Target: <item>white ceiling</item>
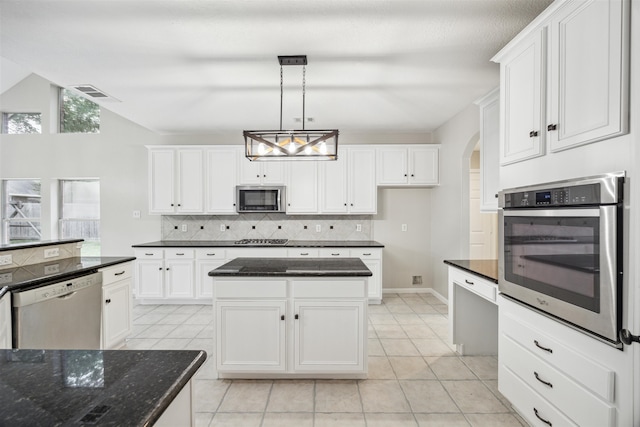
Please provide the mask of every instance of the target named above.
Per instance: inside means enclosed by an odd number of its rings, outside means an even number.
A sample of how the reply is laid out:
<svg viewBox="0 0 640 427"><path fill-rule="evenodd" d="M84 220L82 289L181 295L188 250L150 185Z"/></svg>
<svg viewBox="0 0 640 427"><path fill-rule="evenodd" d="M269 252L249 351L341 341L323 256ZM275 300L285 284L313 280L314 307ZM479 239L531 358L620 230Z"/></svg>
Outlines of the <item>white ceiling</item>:
<svg viewBox="0 0 640 427"><path fill-rule="evenodd" d="M549 4L548 0L137 0L0 0L0 51L2 71L2 91L29 70L61 86L91 84L121 101L101 101L102 106L159 133L203 133L247 129L275 129L279 128L280 72L277 55L307 54L309 62L306 71L306 115L315 119L307 128L333 128L356 131L431 131L498 84L498 66L490 62L491 57ZM293 119L302 115L301 67L285 67L283 128L301 128Z"/></svg>

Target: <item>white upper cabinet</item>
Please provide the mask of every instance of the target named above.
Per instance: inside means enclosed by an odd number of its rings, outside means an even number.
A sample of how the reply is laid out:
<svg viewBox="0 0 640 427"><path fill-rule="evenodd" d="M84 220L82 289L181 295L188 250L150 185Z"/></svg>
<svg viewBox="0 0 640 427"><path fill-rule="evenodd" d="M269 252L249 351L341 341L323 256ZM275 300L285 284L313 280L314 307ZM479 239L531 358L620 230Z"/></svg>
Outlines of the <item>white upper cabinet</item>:
<svg viewBox="0 0 640 427"><path fill-rule="evenodd" d="M629 52L629 4L627 0L585 0L556 2L492 59L501 64L501 138L500 163L504 165L542 155L548 150L554 152L628 133Z"/></svg>
<svg viewBox="0 0 640 427"><path fill-rule="evenodd" d="M386 145L377 147L377 184L383 186L431 186L439 184L439 145L423 145Z"/></svg>
<svg viewBox="0 0 640 427"><path fill-rule="evenodd" d="M292 214L305 214L318 213L318 161L292 161L287 164L288 168L287 197L287 213Z"/></svg>
<svg viewBox="0 0 640 427"><path fill-rule="evenodd" d="M550 22L550 58L549 77L550 93L548 119L550 151L557 151L596 141L628 132L628 48L627 44L628 18L623 11L624 3L620 0L572 2L559 9Z"/></svg>
<svg viewBox="0 0 640 427"><path fill-rule="evenodd" d="M206 149L206 213L215 214L236 214L235 193L235 188L237 183L238 167L238 162L240 160L241 151L241 147L218 147Z"/></svg>
<svg viewBox="0 0 640 427"><path fill-rule="evenodd" d="M196 213L202 213L204 209L204 197L203 150L198 148L149 148L149 213L153 214Z"/></svg>
<svg viewBox="0 0 640 427"><path fill-rule="evenodd" d="M371 147L339 147L338 160L320 163L320 213L326 213L375 214L377 210L377 193L375 167L375 149Z"/></svg>
<svg viewBox="0 0 640 427"><path fill-rule="evenodd" d="M476 101L480 111L480 211L497 211L498 207L499 175L499 144L500 140L499 135L500 128L499 123L500 106L499 99L499 89L495 89L480 99Z"/></svg>
<svg viewBox="0 0 640 427"><path fill-rule="evenodd" d="M285 161L266 161L262 162L258 161L250 161L243 156L240 157L240 173L239 178L240 184L247 185L281 185L285 184Z"/></svg>

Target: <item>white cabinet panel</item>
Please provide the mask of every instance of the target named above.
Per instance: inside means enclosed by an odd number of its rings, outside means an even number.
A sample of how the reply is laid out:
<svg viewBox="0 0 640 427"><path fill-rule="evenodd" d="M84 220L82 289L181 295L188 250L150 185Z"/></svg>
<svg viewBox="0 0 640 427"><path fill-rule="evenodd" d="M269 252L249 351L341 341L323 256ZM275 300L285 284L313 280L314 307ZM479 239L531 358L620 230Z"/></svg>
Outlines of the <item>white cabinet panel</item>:
<svg viewBox="0 0 640 427"><path fill-rule="evenodd" d="M144 260L138 259L136 262L136 298L144 299L145 298L164 298L164 264L163 260Z"/></svg>
<svg viewBox="0 0 640 427"><path fill-rule="evenodd" d="M233 147L227 147L225 148L213 148L206 150L206 213L215 214L236 214L235 188L237 183L238 167L238 161L240 161L241 149Z"/></svg>
<svg viewBox="0 0 640 427"><path fill-rule="evenodd" d="M378 169L377 171L378 177L377 181L379 185L396 185L406 184L408 181L408 167L407 163L408 159L408 153L407 149L388 147L378 149L377 157L378 161Z"/></svg>
<svg viewBox="0 0 640 427"><path fill-rule="evenodd" d="M436 146L423 146L419 147L409 147L409 184L414 185L435 185L439 184L439 148Z"/></svg>
<svg viewBox="0 0 640 427"><path fill-rule="evenodd" d="M348 207L349 213L356 214L375 214L377 211L377 198L375 152L373 148L366 149L358 148L351 148L348 152Z"/></svg>
<svg viewBox="0 0 640 427"><path fill-rule="evenodd" d="M348 189L347 150L341 146L338 150L338 159L335 161L330 161L322 162L320 166L320 210L324 213L346 213L349 211L348 206Z"/></svg>
<svg viewBox="0 0 640 427"><path fill-rule="evenodd" d="M433 186L439 184L439 146L430 144L421 144L417 145L410 145L380 146L377 149L377 184L381 186Z"/></svg>
<svg viewBox="0 0 640 427"><path fill-rule="evenodd" d="M122 344L131 331L132 319L131 279L127 279L104 287L103 290L103 349L108 349L115 348Z"/></svg>
<svg viewBox="0 0 640 427"><path fill-rule="evenodd" d="M288 163L288 167L287 202L287 214L305 214L318 213L318 163L314 161L301 161L299 162L292 162Z"/></svg>
<svg viewBox="0 0 640 427"><path fill-rule="evenodd" d="M149 147L148 163L149 173L149 213L157 214L204 213L204 173L203 150L199 148L163 148Z"/></svg>
<svg viewBox="0 0 640 427"><path fill-rule="evenodd" d="M0 348L8 349L12 347L12 332L11 309L11 296L8 292L4 296L0 297Z"/></svg>
<svg viewBox="0 0 640 427"><path fill-rule="evenodd" d="M239 175L240 184L249 185L261 185L276 184L283 185L285 182L285 162L271 161L262 162L258 161L251 161L241 156L240 163L240 177Z"/></svg>
<svg viewBox="0 0 640 427"><path fill-rule="evenodd" d="M178 164L178 173L177 180L178 184L177 205L176 211L180 213L202 213L204 209L204 190L203 155L203 151L199 149L186 149L184 150L177 150Z"/></svg>
<svg viewBox="0 0 640 427"><path fill-rule="evenodd" d="M149 212L154 213L169 214L174 212L174 183L175 179L174 150L170 149L154 149L149 151L149 160L148 164L149 172Z"/></svg>
<svg viewBox="0 0 640 427"><path fill-rule="evenodd" d="M496 212L498 208L498 203L500 156L500 112L499 87L475 102L480 108L480 211L485 212Z"/></svg>

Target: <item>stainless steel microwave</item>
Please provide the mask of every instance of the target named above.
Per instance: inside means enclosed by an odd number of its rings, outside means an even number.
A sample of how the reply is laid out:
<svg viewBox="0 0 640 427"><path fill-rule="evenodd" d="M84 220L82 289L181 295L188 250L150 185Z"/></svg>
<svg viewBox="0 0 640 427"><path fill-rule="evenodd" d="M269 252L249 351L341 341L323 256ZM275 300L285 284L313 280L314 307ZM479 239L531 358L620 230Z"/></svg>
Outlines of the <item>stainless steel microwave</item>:
<svg viewBox="0 0 640 427"><path fill-rule="evenodd" d="M280 212L284 213L286 210L286 198L284 186L236 186L236 204L237 212L241 213L260 212Z"/></svg>

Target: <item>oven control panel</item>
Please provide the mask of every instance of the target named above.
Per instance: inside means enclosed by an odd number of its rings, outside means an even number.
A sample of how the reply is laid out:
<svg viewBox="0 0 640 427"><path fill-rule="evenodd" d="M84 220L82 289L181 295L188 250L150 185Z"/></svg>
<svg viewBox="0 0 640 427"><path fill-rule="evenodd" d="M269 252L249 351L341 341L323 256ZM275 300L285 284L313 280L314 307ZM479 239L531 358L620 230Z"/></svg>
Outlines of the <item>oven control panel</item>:
<svg viewBox="0 0 640 427"><path fill-rule="evenodd" d="M555 188L524 191L510 192L504 193L504 208L531 207L551 207L572 206L600 204L600 185L596 183L590 184Z"/></svg>

